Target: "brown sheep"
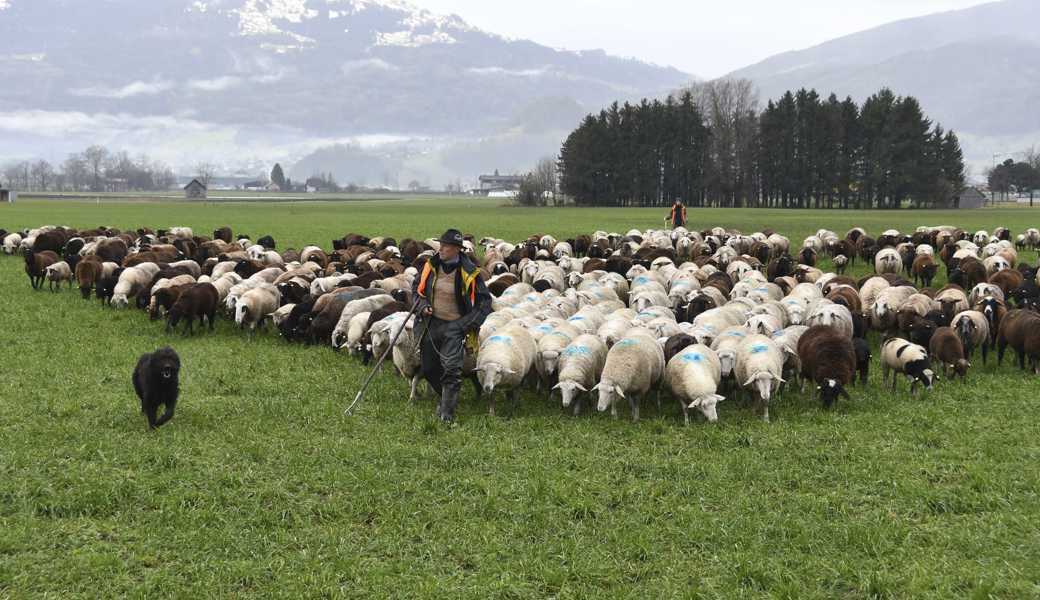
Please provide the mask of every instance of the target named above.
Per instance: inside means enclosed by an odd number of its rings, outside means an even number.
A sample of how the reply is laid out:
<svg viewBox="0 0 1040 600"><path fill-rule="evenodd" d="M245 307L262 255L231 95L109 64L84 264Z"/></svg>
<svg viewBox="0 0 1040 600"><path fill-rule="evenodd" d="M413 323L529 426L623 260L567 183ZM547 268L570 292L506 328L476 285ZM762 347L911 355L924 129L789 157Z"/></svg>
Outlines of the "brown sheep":
<svg viewBox="0 0 1040 600"><path fill-rule="evenodd" d="M1011 292L1020 287L1024 283L1024 278L1023 274L1016 270L1002 270L990 276L989 283L995 285L1001 289L1004 293L1005 298L1011 297Z"/></svg>
<svg viewBox="0 0 1040 600"><path fill-rule="evenodd" d="M83 299L89 299L91 293L102 274L102 261L97 257L92 255L85 258L76 265L75 276Z"/></svg>
<svg viewBox="0 0 1040 600"><path fill-rule="evenodd" d="M912 271L915 285L923 284L926 287L930 287L937 271L938 267L931 256L926 255L922 255L917 257L913 260Z"/></svg>
<svg viewBox="0 0 1040 600"><path fill-rule="evenodd" d="M938 360L945 376L952 377L959 376L964 380L971 365L966 358L964 347L956 331L950 327L939 327L933 334L929 344L929 355L933 363Z"/></svg>
<svg viewBox="0 0 1040 600"><path fill-rule="evenodd" d="M813 401L818 390L825 407L829 409L840 396L850 399L845 387L853 383L857 370L857 361L856 352L851 339L832 326L824 325L810 327L799 339L797 349L803 380L809 380L817 386L812 391Z"/></svg>
<svg viewBox="0 0 1040 600"><path fill-rule="evenodd" d="M167 314L167 320L166 331L168 332L175 328L182 319L186 319L184 334L193 333L194 320L198 318L201 323L204 316L208 322L209 328L213 332L215 315L217 311L219 294L216 288L211 283L202 283L194 285L182 292Z"/></svg>
<svg viewBox="0 0 1040 600"><path fill-rule="evenodd" d="M48 250L37 252L32 249L27 249L25 252L25 271L30 280L31 285L33 289L42 289L42 284L46 276L47 267L53 265L61 260L55 252Z"/></svg>
<svg viewBox="0 0 1040 600"><path fill-rule="evenodd" d="M846 286L834 287L827 295L827 299L837 304L845 305L852 313L857 314L862 313L862 300L857 291L851 287Z"/></svg>
<svg viewBox="0 0 1040 600"><path fill-rule="evenodd" d="M1040 361L1040 314L1024 309L1010 310L1000 323L997 339L998 364L1002 363L1004 353L1009 345L1015 351L1020 369L1025 370L1027 356L1035 374L1038 372L1038 361Z"/></svg>
<svg viewBox="0 0 1040 600"><path fill-rule="evenodd" d="M195 284L185 284L183 285L166 287L156 291L152 296L152 302L149 310L150 320L156 320L161 316L163 312L169 312L174 304L183 292L192 287Z"/></svg>

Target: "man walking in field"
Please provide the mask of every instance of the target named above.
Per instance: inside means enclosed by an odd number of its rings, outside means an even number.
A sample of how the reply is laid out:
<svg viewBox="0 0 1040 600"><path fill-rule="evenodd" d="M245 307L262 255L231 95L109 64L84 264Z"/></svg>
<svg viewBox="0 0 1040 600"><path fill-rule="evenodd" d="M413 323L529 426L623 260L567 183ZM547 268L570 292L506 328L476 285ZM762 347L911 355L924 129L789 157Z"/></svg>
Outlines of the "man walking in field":
<svg viewBox="0 0 1040 600"><path fill-rule="evenodd" d="M436 415L445 422L453 422L460 392L465 348L468 344L473 353L476 349L476 333L492 310L492 298L476 265L463 254L463 235L457 229L448 229L439 240L441 245L437 256L432 257L424 266L420 275L413 284L413 294L418 304L418 314L426 327L421 342L421 363L424 376L429 384L441 398Z"/></svg>
<svg viewBox="0 0 1040 600"><path fill-rule="evenodd" d="M681 200L677 199L673 205L670 214L666 219L671 222L673 228L685 227L687 216L686 209Z"/></svg>

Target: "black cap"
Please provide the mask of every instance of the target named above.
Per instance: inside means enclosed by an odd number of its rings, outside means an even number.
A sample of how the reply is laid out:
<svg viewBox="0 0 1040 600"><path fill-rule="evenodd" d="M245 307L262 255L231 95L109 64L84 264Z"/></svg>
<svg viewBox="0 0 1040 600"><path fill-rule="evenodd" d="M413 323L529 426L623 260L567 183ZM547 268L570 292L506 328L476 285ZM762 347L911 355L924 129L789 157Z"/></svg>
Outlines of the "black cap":
<svg viewBox="0 0 1040 600"><path fill-rule="evenodd" d="M448 244L460 247L464 247L464 240L463 235L458 229L448 229L440 238L438 241L443 244Z"/></svg>

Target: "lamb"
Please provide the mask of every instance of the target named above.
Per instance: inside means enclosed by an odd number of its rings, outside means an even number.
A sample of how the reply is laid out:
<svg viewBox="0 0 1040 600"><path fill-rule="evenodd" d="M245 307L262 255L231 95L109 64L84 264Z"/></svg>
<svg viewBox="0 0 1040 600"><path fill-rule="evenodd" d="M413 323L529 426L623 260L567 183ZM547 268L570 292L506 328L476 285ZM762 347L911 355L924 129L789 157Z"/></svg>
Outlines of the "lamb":
<svg viewBox="0 0 1040 600"><path fill-rule="evenodd" d="M394 302L393 298L380 290L376 291L365 291L369 294L376 293L376 295L369 296L359 292L344 308L330 338L334 349L340 349L348 345L348 333L350 329L351 320L360 313L370 313Z"/></svg>
<svg viewBox="0 0 1040 600"><path fill-rule="evenodd" d="M476 373L485 393L489 395L489 414L495 417L495 388L505 388L510 390L511 401L515 409L519 398L521 384L534 366L537 348L529 332L519 324L511 324L498 331L481 344L477 356Z"/></svg>
<svg viewBox="0 0 1040 600"><path fill-rule="evenodd" d="M801 336L798 346L798 354L801 365L801 377L816 384L811 393L811 399L815 400L816 392L819 392L825 408L831 408L839 396L850 399L846 387L854 382L857 368L857 356L851 337L833 327L825 325L818 325L812 327Z"/></svg>
<svg viewBox="0 0 1040 600"><path fill-rule="evenodd" d="M66 261L60 261L46 267L45 271L49 286L49 288L52 292L60 290L62 282L67 282L69 287L71 288L74 278L72 270Z"/></svg>
<svg viewBox="0 0 1040 600"><path fill-rule="evenodd" d="M972 356L976 347L982 347L983 365L987 361L991 338L989 322L981 312L972 310L959 313L955 316L950 325L957 333L964 348L966 357Z"/></svg>
<svg viewBox="0 0 1040 600"><path fill-rule="evenodd" d="M184 334L193 333L194 320L198 318L201 323L204 316L212 333L214 326L214 320L218 304L216 288L212 284L206 283L198 283L181 293L167 314L167 321L166 332L170 331L177 326L181 319L187 319Z"/></svg>
<svg viewBox="0 0 1040 600"><path fill-rule="evenodd" d="M661 380L665 366L663 348L648 331L638 328L634 328L626 333L625 337L614 344L609 350L600 380L593 389L599 391L598 409L601 413L610 407L612 416L617 417L617 404L623 399L627 399L631 408L633 421L639 421L639 399Z"/></svg>
<svg viewBox="0 0 1040 600"><path fill-rule="evenodd" d="M667 363L665 378L673 394L679 401L683 412L685 425L689 425L689 409L699 409L709 423L717 422L717 403L723 401L724 397L716 393L721 380L721 363L713 351L704 345L696 344L688 347L676 355Z"/></svg>
<svg viewBox="0 0 1040 600"><path fill-rule="evenodd" d="M257 326L263 327L268 316L277 310L280 304L280 294L275 286L271 284L261 284L261 285L244 293L235 306L235 321L241 329L249 328L251 332L255 332Z"/></svg>
<svg viewBox="0 0 1040 600"><path fill-rule="evenodd" d="M386 319L380 321L372 326L370 332L374 352L379 348L386 348L394 338L400 332L392 349L392 360L398 373L410 382L409 403L414 403L417 397L416 391L419 381L423 378L420 356L415 350L417 341L414 329L415 323L414 319L407 319L409 312L399 312Z"/></svg>
<svg viewBox="0 0 1040 600"><path fill-rule="evenodd" d="M738 348L734 371L738 384L747 389L755 392L763 411L763 420L769 422L768 406L773 391L786 381L782 380L783 353L770 337L754 334L745 338Z"/></svg>
<svg viewBox="0 0 1040 600"><path fill-rule="evenodd" d="M371 316L372 312L362 312L353 316L348 322L343 343L339 346L333 346L336 351L346 346L349 355L353 356L364 353L364 346L363 341L367 331L367 326Z"/></svg>
<svg viewBox="0 0 1040 600"><path fill-rule="evenodd" d="M567 408L573 403L575 416L580 415L582 403L581 399L583 394L594 388L596 382L600 379L605 363L608 351L606 344L597 335L583 334L575 338L561 353L558 364L559 370L558 384L552 388L561 390L563 408Z"/></svg>
<svg viewBox="0 0 1040 600"><path fill-rule="evenodd" d="M152 321L159 319L164 313L169 311L182 293L194 285L194 282L186 284L167 286L157 290L153 293L149 307L149 316Z"/></svg>
<svg viewBox="0 0 1040 600"><path fill-rule="evenodd" d="M929 349L930 358L934 361L939 361L942 366L944 375L952 378L959 375L962 379L966 378L967 372L971 365L966 357L964 347L956 331L950 327L941 327L936 330L931 339Z"/></svg>
<svg viewBox="0 0 1040 600"><path fill-rule="evenodd" d="M912 271L915 284L922 284L926 287L930 287L937 271L938 267L931 255L919 255L915 257L912 266Z"/></svg>
<svg viewBox="0 0 1040 600"><path fill-rule="evenodd" d="M836 273L840 275L844 274L848 266L849 262L849 258L844 255L837 255L833 258L832 263L835 269Z"/></svg>
<svg viewBox="0 0 1040 600"><path fill-rule="evenodd" d="M890 371L892 375L892 392L896 389L897 374L903 374L910 384L912 396L916 393L918 383L923 384L926 390L931 390L936 376L930 367L930 361L927 350L923 347L899 338L892 338L883 343L881 350L881 358L883 377L883 382L887 383Z"/></svg>

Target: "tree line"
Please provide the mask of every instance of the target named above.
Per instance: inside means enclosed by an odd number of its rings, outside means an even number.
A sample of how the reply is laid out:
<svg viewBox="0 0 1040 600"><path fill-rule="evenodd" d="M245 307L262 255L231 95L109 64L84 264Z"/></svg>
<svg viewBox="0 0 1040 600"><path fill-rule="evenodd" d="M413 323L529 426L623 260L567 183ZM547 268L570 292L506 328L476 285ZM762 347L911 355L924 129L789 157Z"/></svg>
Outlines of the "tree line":
<svg viewBox="0 0 1040 600"><path fill-rule="evenodd" d="M678 199L693 207L845 208L954 207L967 178L958 136L927 119L918 101L912 96L899 97L885 87L858 106L850 97L840 101L834 93L824 100L814 89L788 92L759 111L754 87L748 80L721 80L692 86L662 100L643 100L637 104L613 104L596 115L588 115L563 144L558 162L560 189L581 206L666 206Z"/></svg>
<svg viewBox="0 0 1040 600"><path fill-rule="evenodd" d="M1017 162L1011 158L987 171L987 176L989 188L993 193L1002 195L1006 199L1013 192L1017 194L1029 194L1031 206L1036 192L1040 187L1040 152L1035 147L1023 153L1024 159Z"/></svg>
<svg viewBox="0 0 1040 600"><path fill-rule="evenodd" d="M113 152L103 146L93 145L80 152L70 154L60 165L54 165L46 160L20 161L7 164L0 171L0 177L4 186L23 191L46 192L50 191L89 192L158 191L171 189L177 182L176 176L170 167L163 162L151 159L146 155L131 156L125 151Z"/></svg>

